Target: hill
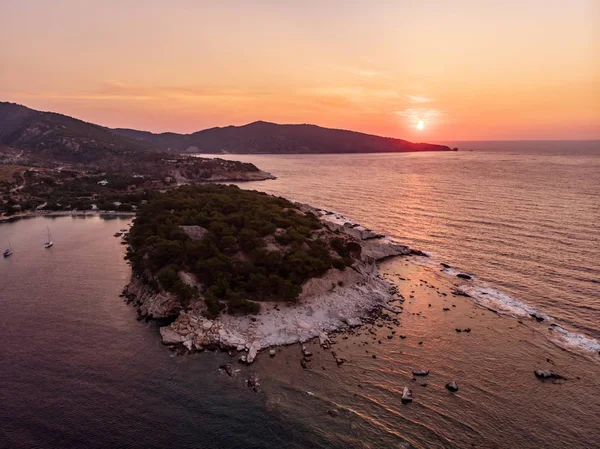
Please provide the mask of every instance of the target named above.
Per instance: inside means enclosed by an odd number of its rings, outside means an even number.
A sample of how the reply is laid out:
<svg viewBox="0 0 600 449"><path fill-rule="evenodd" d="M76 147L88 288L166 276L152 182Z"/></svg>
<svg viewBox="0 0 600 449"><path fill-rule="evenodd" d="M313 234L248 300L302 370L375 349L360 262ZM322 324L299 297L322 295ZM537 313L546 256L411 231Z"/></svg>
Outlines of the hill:
<svg viewBox="0 0 600 449"><path fill-rule="evenodd" d="M200 153L269 154L308 154L331 153L363 153L423 151L450 151L447 146L424 143L414 143L400 139L384 137L346 130L325 128L314 125L304 124L283 125L261 121L257 121L246 125L211 128L191 134L164 133L156 134L128 129L113 129L116 134L141 143L180 152Z"/></svg>
<svg viewBox="0 0 600 449"><path fill-rule="evenodd" d="M189 134L165 133L159 134L129 129L111 129L57 113L37 111L14 103L0 102L0 144L20 150L24 150L39 159L70 163L92 163L112 166L116 161L121 162L124 158L133 159L145 154L168 150L183 153L277 154L362 153L422 151L450 151L447 146L424 143L414 143L400 139L384 137L346 130L325 128L307 124L284 125L260 121L241 126L216 127Z"/></svg>
<svg viewBox="0 0 600 449"><path fill-rule="evenodd" d="M107 128L53 112L41 112L14 103L0 102L0 145L4 145L21 150L26 150L38 159L72 163L96 163L102 161L106 161L141 152L156 150L152 145L135 141L114 133Z"/></svg>

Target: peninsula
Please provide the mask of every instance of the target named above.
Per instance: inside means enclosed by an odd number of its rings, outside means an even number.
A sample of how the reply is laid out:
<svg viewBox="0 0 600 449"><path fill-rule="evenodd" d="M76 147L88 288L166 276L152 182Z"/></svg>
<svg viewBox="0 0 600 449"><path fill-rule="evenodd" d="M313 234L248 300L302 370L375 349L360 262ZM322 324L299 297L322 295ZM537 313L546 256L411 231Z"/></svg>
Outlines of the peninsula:
<svg viewBox="0 0 600 449"><path fill-rule="evenodd" d="M157 318L172 317L176 320L160 330L163 342L193 351L214 347L241 351L243 362L251 363L259 350L278 345L286 345L318 337L323 345L329 344L327 334L346 326L358 326L369 313L382 307L398 311L387 304L394 299L394 288L377 274L376 261L392 256L412 254L410 249L333 213L254 191L246 191L234 186L212 185L183 186L158 196L140 209L128 236L128 258L132 265L132 280L123 293L138 310L140 317Z"/></svg>
<svg viewBox="0 0 600 449"><path fill-rule="evenodd" d="M133 211L148 200L157 191L175 187L180 184L200 182L235 182L274 179L271 174L261 171L253 164L214 158L203 158L173 153L142 145L114 134L108 129L59 114L35 111L12 103L0 103L0 211L0 215L12 216L16 214L98 210L115 211Z"/></svg>

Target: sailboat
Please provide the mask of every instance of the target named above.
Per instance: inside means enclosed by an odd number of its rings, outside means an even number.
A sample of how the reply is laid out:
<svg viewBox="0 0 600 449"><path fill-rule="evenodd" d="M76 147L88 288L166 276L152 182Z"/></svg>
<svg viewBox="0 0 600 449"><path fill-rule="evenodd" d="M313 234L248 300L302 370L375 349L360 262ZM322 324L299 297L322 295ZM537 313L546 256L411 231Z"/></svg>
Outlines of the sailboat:
<svg viewBox="0 0 600 449"><path fill-rule="evenodd" d="M12 254L12 249L9 240L9 248L4 251L3 255L5 258L11 256Z"/></svg>
<svg viewBox="0 0 600 449"><path fill-rule="evenodd" d="M48 237L48 241L44 244L44 248L48 249L49 248L53 246L53 243L49 228L49 226L47 226Z"/></svg>

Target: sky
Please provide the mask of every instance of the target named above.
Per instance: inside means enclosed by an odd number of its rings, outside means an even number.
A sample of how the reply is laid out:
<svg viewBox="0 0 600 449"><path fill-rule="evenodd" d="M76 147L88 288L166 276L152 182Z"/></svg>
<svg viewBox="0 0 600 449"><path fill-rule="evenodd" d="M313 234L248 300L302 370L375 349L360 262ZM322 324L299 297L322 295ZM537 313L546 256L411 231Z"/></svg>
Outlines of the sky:
<svg viewBox="0 0 600 449"><path fill-rule="evenodd" d="M309 123L419 141L559 139L600 139L600 0L419 0L322 1L261 0L245 1L161 0L0 0L0 100L20 103L35 109L55 111L109 127L126 127L154 131L192 132L213 126L238 125L260 120L282 123Z"/></svg>

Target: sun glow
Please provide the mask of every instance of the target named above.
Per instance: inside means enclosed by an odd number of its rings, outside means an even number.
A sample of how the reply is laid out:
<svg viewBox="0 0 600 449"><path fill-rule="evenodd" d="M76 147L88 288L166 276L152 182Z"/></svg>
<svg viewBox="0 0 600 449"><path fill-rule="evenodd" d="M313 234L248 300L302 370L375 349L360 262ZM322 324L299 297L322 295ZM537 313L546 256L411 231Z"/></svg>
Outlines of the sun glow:
<svg viewBox="0 0 600 449"><path fill-rule="evenodd" d="M419 130L423 130L425 126L424 122L423 120L419 120L417 123L416 128Z"/></svg>

